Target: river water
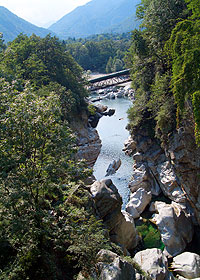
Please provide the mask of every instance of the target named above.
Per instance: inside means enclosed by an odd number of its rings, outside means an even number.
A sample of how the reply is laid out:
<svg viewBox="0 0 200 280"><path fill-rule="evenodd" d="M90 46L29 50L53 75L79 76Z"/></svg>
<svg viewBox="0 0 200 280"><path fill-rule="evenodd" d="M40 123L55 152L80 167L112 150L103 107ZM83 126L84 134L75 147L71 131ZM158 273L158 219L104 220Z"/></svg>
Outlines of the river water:
<svg viewBox="0 0 200 280"><path fill-rule="evenodd" d="M129 137L129 132L125 128L128 122L127 115L127 109L131 106L131 102L129 99L121 98L111 100L109 99L103 99L97 103L108 106L108 108L115 108L115 113L112 117L107 116L103 116L98 123L97 130L99 134L100 138L102 142L102 146L100 154L95 164L94 169L94 175L98 181L105 178L110 178L118 189L119 192L123 199L123 210L128 201L129 195L129 191L128 184L131 177L133 161L130 157L126 156L122 150L124 146L124 141ZM105 177L106 171L110 163L114 160L118 160L120 157L122 164L118 171L114 174L110 176Z"/></svg>

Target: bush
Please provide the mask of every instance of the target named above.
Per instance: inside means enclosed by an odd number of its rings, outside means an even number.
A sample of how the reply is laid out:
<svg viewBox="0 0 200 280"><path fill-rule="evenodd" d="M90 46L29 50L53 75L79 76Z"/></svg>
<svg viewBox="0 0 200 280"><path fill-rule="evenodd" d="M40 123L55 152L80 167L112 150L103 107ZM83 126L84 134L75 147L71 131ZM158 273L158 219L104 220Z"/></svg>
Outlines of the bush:
<svg viewBox="0 0 200 280"><path fill-rule="evenodd" d="M144 249L153 248L158 248L162 250L164 249L164 245L162 241L161 240L160 232L159 231L152 223L148 222L144 222L141 226L136 226L136 228L140 236L142 237Z"/></svg>

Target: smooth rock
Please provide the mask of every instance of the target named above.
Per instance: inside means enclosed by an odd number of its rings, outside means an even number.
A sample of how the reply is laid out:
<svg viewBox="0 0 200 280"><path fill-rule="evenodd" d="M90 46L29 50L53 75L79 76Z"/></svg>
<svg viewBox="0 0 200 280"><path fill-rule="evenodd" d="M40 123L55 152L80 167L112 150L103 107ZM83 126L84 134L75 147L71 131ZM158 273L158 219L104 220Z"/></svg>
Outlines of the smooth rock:
<svg viewBox="0 0 200 280"><path fill-rule="evenodd" d="M135 254L134 260L139 264L142 269L143 270L150 275L151 278L157 280L161 280L168 279L169 272L167 267L168 265L166 256L164 255L160 249L154 248L152 249L147 249L139 252Z"/></svg>
<svg viewBox="0 0 200 280"><path fill-rule="evenodd" d="M102 114L102 115L107 116L111 116L115 114L115 109L109 109L109 110L103 113Z"/></svg>
<svg viewBox="0 0 200 280"><path fill-rule="evenodd" d="M122 98L124 94L124 92L122 91L120 91L116 93L116 97L118 98Z"/></svg>
<svg viewBox="0 0 200 280"><path fill-rule="evenodd" d="M161 180L161 185L160 185L164 194L172 200L176 202L185 202L186 200L185 194L183 192L180 186L179 187L178 179L172 167L168 161L165 162L158 165L157 169L159 176L160 182Z"/></svg>
<svg viewBox="0 0 200 280"><path fill-rule="evenodd" d="M88 166L92 167L96 161L101 149L101 141L99 137L98 133L96 129L91 127L84 127L81 125L76 124L77 138L78 146L79 148L77 154L77 158L80 159L85 159Z"/></svg>
<svg viewBox="0 0 200 280"><path fill-rule="evenodd" d="M132 138L130 135L129 138L124 142L124 146L123 150L125 153L126 154L130 156L136 148L136 143Z"/></svg>
<svg viewBox="0 0 200 280"><path fill-rule="evenodd" d="M119 160L113 160L113 162L109 164L109 165L106 171L106 175L104 176L114 175L112 174L116 173L116 171L120 168L121 164L121 159L117 159Z"/></svg>
<svg viewBox="0 0 200 280"><path fill-rule="evenodd" d="M200 277L200 256L197 254L189 252L185 252L175 257L174 258L172 263L171 266L174 271L175 272L188 279L193 279L199 277Z"/></svg>
<svg viewBox="0 0 200 280"><path fill-rule="evenodd" d="M141 188L136 191L136 192L131 194L130 196L130 200L126 206L126 211L132 215L133 215L134 218L138 218L137 213L140 215L144 210L146 207L150 202L152 197L151 192L148 192Z"/></svg>
<svg viewBox="0 0 200 280"><path fill-rule="evenodd" d="M161 239L165 246L165 253L171 256L175 256L181 253L185 248L187 244L192 241L193 233L193 227L190 216L188 217L181 205L177 203L173 202L171 204L167 204L163 202L158 202L158 200L155 204L155 208L158 214L154 214L152 220L157 225L159 230L161 234Z"/></svg>
<svg viewBox="0 0 200 280"><path fill-rule="evenodd" d="M107 98L111 99L115 99L115 94L113 93L108 93L106 97Z"/></svg>
<svg viewBox="0 0 200 280"><path fill-rule="evenodd" d="M138 161L142 162L141 161L143 160L143 156L142 153L138 152L136 152L133 156L133 160Z"/></svg>
<svg viewBox="0 0 200 280"><path fill-rule="evenodd" d="M136 167L134 166L131 183L130 181L129 185L129 189L130 187L131 192L134 192L141 188L145 189L148 193L150 190L152 194L157 196L160 194L161 190L157 182L154 177L150 168L144 164L140 162L139 162Z"/></svg>
<svg viewBox="0 0 200 280"><path fill-rule="evenodd" d="M122 199L119 194L117 189L110 179L106 179L108 180L97 181L91 185L90 191L94 200L97 211L98 216L102 219L105 225L109 230L111 240L122 245L127 250L135 248L137 245L139 240L137 232L135 226L134 221L128 214L124 215L121 211Z"/></svg>
<svg viewBox="0 0 200 280"><path fill-rule="evenodd" d="M131 264L124 260L123 259L112 252L107 250L102 250L97 254L97 259L98 263L97 264L98 274L101 274L98 278L98 280L135 280L135 276L136 274L135 270ZM97 278L94 277L94 279L97 279Z"/></svg>

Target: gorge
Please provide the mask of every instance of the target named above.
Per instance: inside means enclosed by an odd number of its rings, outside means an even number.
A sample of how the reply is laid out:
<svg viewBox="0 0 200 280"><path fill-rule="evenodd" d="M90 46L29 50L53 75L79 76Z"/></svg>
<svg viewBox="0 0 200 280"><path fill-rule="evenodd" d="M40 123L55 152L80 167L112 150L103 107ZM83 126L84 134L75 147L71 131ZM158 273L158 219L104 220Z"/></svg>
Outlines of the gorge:
<svg viewBox="0 0 200 280"><path fill-rule="evenodd" d="M129 133L125 128L127 124L127 117L126 112L132 102L128 99L120 98L110 99L106 98L102 98L101 105L116 109L115 113L112 117L103 116L100 120L97 126L97 130L102 141L102 146L100 154L94 166L94 174L96 179L102 183L95 182L91 188L94 198L98 192L100 196L102 185L97 184L105 184L108 194L110 184L114 183L111 189L116 186L123 199L122 214L130 216L127 221L134 218L133 226L142 225L141 222L146 220L146 215L148 212L148 218L151 223L156 224L160 232L162 241L165 246L164 255L169 258L179 256L183 251L199 254L199 246L198 237L199 231L197 206L194 206L182 185L178 170L178 164L186 163L185 166L193 164L193 180L199 180L194 176L198 173L199 167L198 162L195 161L195 157L199 150L192 151L189 147L194 147L193 139L193 134L189 129L190 125L187 126L187 132L182 128L174 134L165 149L159 145L158 141L154 140L149 135L149 130L141 129L135 130L129 137ZM112 228L110 238L115 242L123 242L120 244L127 244L125 240L127 236L122 238L117 232L121 226L123 224L122 235L127 235L127 225L117 220L113 218L118 225L118 229L106 218L104 221L107 226ZM122 164L118 171L113 175L105 177L106 169L111 161L118 158L122 158ZM152 279L174 279L172 275L165 264L165 272L161 278L152 274ZM191 140L185 142L184 148L177 139L179 133L185 133L186 137ZM132 237L135 241L136 252L140 253L142 246L138 251L137 246L142 241L135 230L136 237ZM102 202L98 201L97 207L101 217L101 207L106 208L102 192ZM191 169L187 169L184 174L186 179L191 172ZM125 248L129 250L132 246L126 245ZM113 239L112 232L117 236ZM112 190L111 192L110 202L111 204ZM151 195L147 199L147 193ZM177 168L173 163L175 160ZM122 145L125 140L125 147ZM177 266L174 261L174 268ZM112 183L107 180L111 179ZM151 267L148 272L150 273Z"/></svg>

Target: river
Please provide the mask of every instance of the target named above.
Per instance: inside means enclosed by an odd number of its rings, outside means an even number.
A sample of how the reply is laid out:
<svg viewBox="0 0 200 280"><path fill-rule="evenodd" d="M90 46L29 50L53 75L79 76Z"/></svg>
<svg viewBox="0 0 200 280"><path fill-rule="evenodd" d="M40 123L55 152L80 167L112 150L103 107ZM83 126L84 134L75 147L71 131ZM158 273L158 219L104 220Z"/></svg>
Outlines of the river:
<svg viewBox="0 0 200 280"><path fill-rule="evenodd" d="M100 120L98 124L97 128L100 138L102 142L102 146L100 154L95 164L94 169L94 175L98 181L105 178L110 178L117 187L119 192L123 199L123 210L128 201L129 195L129 191L128 184L131 177L133 161L130 157L126 156L122 150L124 146L124 141L129 137L129 132L125 128L128 122L127 115L127 109L131 106L131 102L129 99L121 98L112 100L108 99L103 99L97 103L108 106L108 108L115 108L115 113L112 117L107 116L103 116ZM110 163L114 160L118 160L120 157L122 164L118 171L113 175L105 177L106 171Z"/></svg>

